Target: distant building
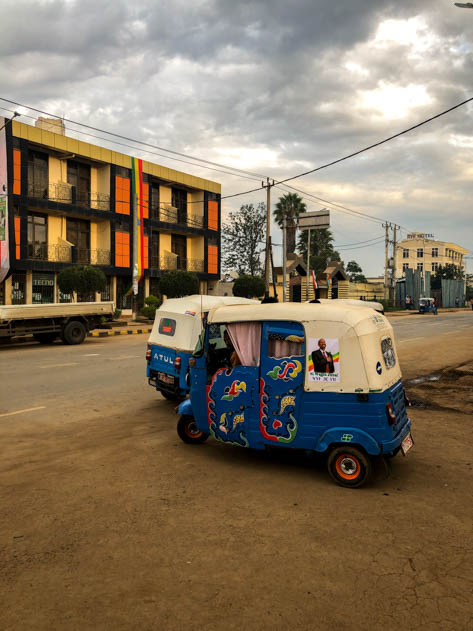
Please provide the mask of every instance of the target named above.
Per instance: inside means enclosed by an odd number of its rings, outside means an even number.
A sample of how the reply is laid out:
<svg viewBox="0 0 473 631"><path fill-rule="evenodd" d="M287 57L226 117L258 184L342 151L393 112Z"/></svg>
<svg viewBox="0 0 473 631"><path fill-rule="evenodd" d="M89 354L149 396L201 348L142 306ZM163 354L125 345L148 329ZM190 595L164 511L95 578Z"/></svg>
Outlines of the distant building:
<svg viewBox="0 0 473 631"><path fill-rule="evenodd" d="M170 270L187 270L198 274L201 293L207 293L208 284L220 278L220 184L146 161L134 160L131 156L66 136L63 121L39 118L35 126L0 118L0 179L2 183L0 194L0 304L67 302L74 300L113 300L119 308L129 308L134 256L134 241L140 255L138 269L143 269L143 278L139 285L138 303L142 303L146 296L157 293L157 281L162 274ZM102 294L75 296L61 294L57 285L57 274L72 263L96 266L106 274L107 286ZM133 182L136 182L137 195L133 196ZM138 205L140 222L134 216Z"/></svg>
<svg viewBox="0 0 473 631"><path fill-rule="evenodd" d="M464 256L468 254L468 250L454 243L435 240L433 234L415 232L407 235L407 239L402 241L397 244L396 257L396 274L397 278L404 276L407 269L418 270L421 272L430 272L434 274L440 266L444 266L447 264L453 264L459 269L465 271L465 267Z"/></svg>

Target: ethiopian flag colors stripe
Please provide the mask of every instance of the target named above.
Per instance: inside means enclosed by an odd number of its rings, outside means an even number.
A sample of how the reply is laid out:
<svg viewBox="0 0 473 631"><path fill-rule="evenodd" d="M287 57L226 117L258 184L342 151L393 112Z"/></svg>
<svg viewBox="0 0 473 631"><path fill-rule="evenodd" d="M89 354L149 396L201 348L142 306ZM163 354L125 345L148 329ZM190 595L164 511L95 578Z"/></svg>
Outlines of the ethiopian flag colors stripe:
<svg viewBox="0 0 473 631"><path fill-rule="evenodd" d="M144 234L143 211L143 178L142 159L132 158L132 199L136 201L136 205L137 211L134 215L134 228L137 232L137 258L138 270L137 281L140 282L143 277L144 265Z"/></svg>

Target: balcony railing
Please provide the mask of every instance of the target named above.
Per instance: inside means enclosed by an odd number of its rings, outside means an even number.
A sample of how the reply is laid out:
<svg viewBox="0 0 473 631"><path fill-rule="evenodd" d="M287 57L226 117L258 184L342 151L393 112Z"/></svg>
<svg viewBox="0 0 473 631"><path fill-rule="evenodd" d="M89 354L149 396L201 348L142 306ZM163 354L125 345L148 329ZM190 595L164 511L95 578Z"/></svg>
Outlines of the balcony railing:
<svg viewBox="0 0 473 631"><path fill-rule="evenodd" d="M111 256L110 250L98 249L85 249L74 246L60 245L36 244L27 244L27 258L31 260L39 260L53 262L57 262L89 265L100 265L105 266L110 265Z"/></svg>
<svg viewBox="0 0 473 631"><path fill-rule="evenodd" d="M191 258L182 258L178 256L173 257L169 256L159 256L159 269L167 271L178 270L197 272L204 272L204 260ZM158 257L152 257L152 266L155 267L155 265L158 261Z"/></svg>
<svg viewBox="0 0 473 631"><path fill-rule="evenodd" d="M179 209L169 204L161 204L159 211L159 221L181 225L185 225L189 227L202 229L204 226L204 220L203 216L197 214L191 213L183 208Z"/></svg>
<svg viewBox="0 0 473 631"><path fill-rule="evenodd" d="M60 182L46 186L34 183L29 183L28 188L28 196L32 198L48 200L54 202L64 203L106 211L110 211L110 196L104 193L84 191L77 190L75 186L72 186L64 182Z"/></svg>

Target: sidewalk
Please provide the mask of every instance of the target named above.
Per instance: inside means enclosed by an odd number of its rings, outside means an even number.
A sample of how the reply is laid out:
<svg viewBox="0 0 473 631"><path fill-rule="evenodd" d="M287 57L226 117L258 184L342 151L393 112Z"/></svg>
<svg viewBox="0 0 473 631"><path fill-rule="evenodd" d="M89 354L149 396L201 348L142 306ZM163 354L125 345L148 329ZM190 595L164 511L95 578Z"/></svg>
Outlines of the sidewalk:
<svg viewBox="0 0 473 631"><path fill-rule="evenodd" d="M94 330L88 333L88 337L103 337L123 335L150 334L152 330L152 323L148 322L133 321L126 319L121 319L111 323L112 328L109 330Z"/></svg>
<svg viewBox="0 0 473 631"><path fill-rule="evenodd" d="M386 312L385 315L387 318L394 317L410 316L419 315L431 315L430 313L424 314L420 314L417 310L413 309L414 310L403 310L390 312ZM456 306L455 308L438 308L438 314L450 313L459 312L468 312L471 310L470 307L465 307L461 308Z"/></svg>

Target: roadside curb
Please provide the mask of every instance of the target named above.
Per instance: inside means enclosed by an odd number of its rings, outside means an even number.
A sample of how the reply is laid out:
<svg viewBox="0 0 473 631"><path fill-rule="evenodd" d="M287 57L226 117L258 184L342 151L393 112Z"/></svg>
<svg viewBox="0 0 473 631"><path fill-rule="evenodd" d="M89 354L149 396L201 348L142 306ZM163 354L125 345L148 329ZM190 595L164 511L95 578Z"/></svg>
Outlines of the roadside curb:
<svg viewBox="0 0 473 631"><path fill-rule="evenodd" d="M152 328L148 328L144 329L129 329L117 331L111 331L89 332L87 337L105 337L112 336L127 335L142 334L151 333Z"/></svg>

